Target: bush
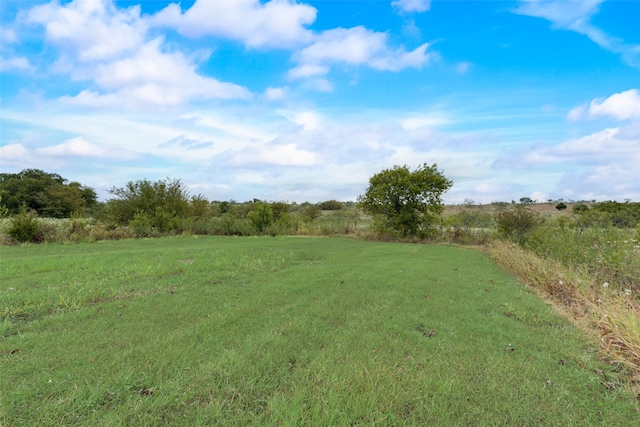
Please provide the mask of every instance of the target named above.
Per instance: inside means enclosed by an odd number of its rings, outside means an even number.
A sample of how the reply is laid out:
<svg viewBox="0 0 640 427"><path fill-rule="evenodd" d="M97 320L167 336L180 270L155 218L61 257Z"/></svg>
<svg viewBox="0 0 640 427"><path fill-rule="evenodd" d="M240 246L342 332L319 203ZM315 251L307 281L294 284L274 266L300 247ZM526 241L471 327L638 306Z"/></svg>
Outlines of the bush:
<svg viewBox="0 0 640 427"><path fill-rule="evenodd" d="M310 223L314 221L314 220L322 215L322 211L319 206L315 205L309 205L303 210L301 214L302 216L304 221Z"/></svg>
<svg viewBox="0 0 640 427"><path fill-rule="evenodd" d="M257 231L263 234L272 223L274 219L273 211L271 206L269 203L261 202L255 202L248 213L247 218L250 223L254 228Z"/></svg>
<svg viewBox="0 0 640 427"><path fill-rule="evenodd" d="M20 210L18 214L10 218L10 224L7 233L14 241L22 243L25 242L37 242L38 233L41 227L41 224L35 212L30 210L29 211L24 205Z"/></svg>
<svg viewBox="0 0 640 427"><path fill-rule="evenodd" d="M344 204L341 202L334 200L330 200L328 201L324 201L319 204L319 208L322 210L340 210L344 208Z"/></svg>
<svg viewBox="0 0 640 427"><path fill-rule="evenodd" d="M561 202L557 204L556 207L557 210L563 210L567 209L567 205L565 203Z"/></svg>
<svg viewBox="0 0 640 427"><path fill-rule="evenodd" d="M508 210L494 214L494 218L498 232L505 237L518 243L523 246L528 234L533 230L543 224L544 220L538 213L523 205L517 205L514 209Z"/></svg>
<svg viewBox="0 0 640 427"><path fill-rule="evenodd" d="M152 233L152 224L151 219L148 214L142 211L137 211L134 215L132 220L129 222L129 226L134 233L138 237L149 237Z"/></svg>

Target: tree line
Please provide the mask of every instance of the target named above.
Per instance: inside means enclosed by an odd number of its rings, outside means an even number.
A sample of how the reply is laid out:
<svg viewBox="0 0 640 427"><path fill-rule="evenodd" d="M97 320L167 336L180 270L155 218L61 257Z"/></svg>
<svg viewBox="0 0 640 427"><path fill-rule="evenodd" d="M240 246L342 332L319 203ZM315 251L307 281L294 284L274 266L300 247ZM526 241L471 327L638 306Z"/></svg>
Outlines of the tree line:
<svg viewBox="0 0 640 427"><path fill-rule="evenodd" d="M100 202L94 189L56 174L29 168L15 174L0 174L0 216L11 216L14 220L17 241L47 241L42 231L47 229L36 224L36 217L71 218L69 231L81 235L97 223L111 236L134 237L153 236L174 233L243 235L258 234L341 234L354 231L365 216L368 228L378 235L398 239L416 238L429 239L449 233L449 240L475 239L486 230L492 227L504 236L520 242L545 220L530 209L531 202L525 198L521 203L493 215L466 205L462 211L444 218L442 195L454 184L436 166L424 163L414 170L405 165L382 170L371 177L364 193L354 202L325 201L318 204L255 200L246 202L226 201L210 201L200 194L192 195L179 179L141 180L127 182L123 187L114 186L109 191L111 198L105 202ZM599 203L573 205L573 227L579 229L610 226L621 228L637 227L640 223L640 203L607 201ZM317 223L322 216L322 225Z"/></svg>

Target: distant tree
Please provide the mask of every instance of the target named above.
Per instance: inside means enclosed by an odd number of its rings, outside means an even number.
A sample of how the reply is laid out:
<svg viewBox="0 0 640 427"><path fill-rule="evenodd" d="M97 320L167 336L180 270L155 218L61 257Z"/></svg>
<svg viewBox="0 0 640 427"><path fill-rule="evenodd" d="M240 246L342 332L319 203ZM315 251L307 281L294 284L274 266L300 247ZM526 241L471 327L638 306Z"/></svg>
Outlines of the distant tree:
<svg viewBox="0 0 640 427"><path fill-rule="evenodd" d="M288 203L284 202L272 202L270 203L273 215L273 220L276 221L287 216L289 214L291 207Z"/></svg>
<svg viewBox="0 0 640 427"><path fill-rule="evenodd" d="M219 213L223 214L227 213L231 210L232 206L230 202L228 201L223 201L218 204Z"/></svg>
<svg viewBox="0 0 640 427"><path fill-rule="evenodd" d="M310 204L304 208L302 212L302 216L306 222L312 222L317 218L322 215L322 211L318 205L312 205Z"/></svg>
<svg viewBox="0 0 640 427"><path fill-rule="evenodd" d="M192 196L189 202L189 215L196 218L203 218L211 216L213 213L213 211L208 200L202 195L198 194L199 195Z"/></svg>
<svg viewBox="0 0 640 427"><path fill-rule="evenodd" d="M572 211L573 212L578 214L584 212L589 211L589 206L581 203L582 204L577 204L573 206Z"/></svg>
<svg viewBox="0 0 640 427"><path fill-rule="evenodd" d="M535 203L534 202L530 197L523 197L519 199L520 203L524 205L531 204Z"/></svg>
<svg viewBox="0 0 640 427"><path fill-rule="evenodd" d="M258 232L262 233L266 232L268 227L273 223L274 219L273 212L271 204L265 202L259 201L254 201L247 215L247 218L249 222L254 228Z"/></svg>
<svg viewBox="0 0 640 427"><path fill-rule="evenodd" d="M148 180L129 181L124 187L114 187L108 192L117 198L107 201L107 209L110 215L119 223L126 224L133 219L136 214L144 214L151 218L152 224L156 218L158 225L165 228L167 218L187 217L189 213L190 207L188 190L180 180L168 178L152 182Z"/></svg>
<svg viewBox="0 0 640 427"><path fill-rule="evenodd" d="M436 218L445 210L440 196L452 186L452 181L448 180L437 168L436 164L429 166L425 163L414 171L410 170L408 166L395 166L390 169L385 169L370 178L368 187L364 195L358 197L358 203L361 209L366 213L374 216L374 224L378 231L395 233L403 237L429 233L437 222Z"/></svg>
<svg viewBox="0 0 640 427"><path fill-rule="evenodd" d="M72 213L81 213L91 209L97 205L97 194L92 188L84 186L77 182L69 182L58 174L45 172L37 169L26 169L16 174L0 174L0 195L9 214L17 214L23 206L41 216L61 218L70 217Z"/></svg>
<svg viewBox="0 0 640 427"><path fill-rule="evenodd" d="M557 210L563 210L567 209L567 205L565 203L561 202L557 204L556 207Z"/></svg>
<svg viewBox="0 0 640 427"><path fill-rule="evenodd" d="M339 210L344 208L345 204L336 200L329 200L319 203L318 207L322 210Z"/></svg>

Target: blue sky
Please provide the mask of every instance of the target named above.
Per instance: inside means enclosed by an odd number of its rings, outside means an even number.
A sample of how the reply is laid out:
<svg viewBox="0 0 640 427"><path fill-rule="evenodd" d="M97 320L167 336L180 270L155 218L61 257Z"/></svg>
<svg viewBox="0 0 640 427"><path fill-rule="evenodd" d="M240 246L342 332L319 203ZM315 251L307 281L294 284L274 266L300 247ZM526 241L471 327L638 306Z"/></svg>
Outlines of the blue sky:
<svg viewBox="0 0 640 427"><path fill-rule="evenodd" d="M136 179L179 178L193 194L202 194L211 200L276 200L293 201L352 200L365 192L370 175L395 165L436 164L455 184L445 196L446 203L508 201L519 198L581 200L640 199L640 0L581 0L445 1L412 0L344 1L235 0L145 1L89 0L59 1L1 0L0 5L0 169L7 174L35 167L96 188L102 199L109 198L108 189Z"/></svg>

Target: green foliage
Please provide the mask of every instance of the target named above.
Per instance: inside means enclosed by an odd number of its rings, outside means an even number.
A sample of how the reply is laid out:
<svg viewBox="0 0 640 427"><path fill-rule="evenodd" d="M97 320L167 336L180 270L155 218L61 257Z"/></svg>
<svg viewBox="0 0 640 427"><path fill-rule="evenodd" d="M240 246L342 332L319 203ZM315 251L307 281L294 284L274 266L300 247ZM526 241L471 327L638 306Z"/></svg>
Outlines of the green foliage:
<svg viewBox="0 0 640 427"><path fill-rule="evenodd" d="M22 243L27 242L37 242L38 233L41 227L41 223L34 211L28 210L26 206L23 205L18 214L11 217L9 226L7 233L14 241Z"/></svg>
<svg viewBox="0 0 640 427"><path fill-rule="evenodd" d="M151 220L152 226L157 227L162 231L166 231L172 227L173 219L177 217L188 217L191 207L187 189L180 181L167 178L153 182L148 180L131 181L121 188L113 187L109 192L118 198L109 200L107 207L108 214L119 224L128 224L137 213L145 213ZM201 204L201 199L197 199L196 204Z"/></svg>
<svg viewBox="0 0 640 427"><path fill-rule="evenodd" d="M291 207L288 203L284 202L273 202L269 205L271 205L271 209L273 214L273 218L275 222L282 218L287 216L290 212Z"/></svg>
<svg viewBox="0 0 640 427"><path fill-rule="evenodd" d="M640 224L640 202L628 202L622 203L614 201L605 201L594 205L592 210L605 214L613 226L620 228L632 228Z"/></svg>
<svg viewBox="0 0 640 427"><path fill-rule="evenodd" d="M310 223L314 221L314 220L322 215L322 211L320 207L317 205L310 205L306 207L305 207L301 214L304 220L305 221Z"/></svg>
<svg viewBox="0 0 640 427"><path fill-rule="evenodd" d="M218 209L220 214L224 214L230 212L232 206L230 202L228 201L223 201L218 204Z"/></svg>
<svg viewBox="0 0 640 427"><path fill-rule="evenodd" d="M274 216L272 206L268 203L259 201L253 203L249 212L248 211L247 219L254 229L260 233L266 232L268 227L272 224L274 220Z"/></svg>
<svg viewBox="0 0 640 427"><path fill-rule="evenodd" d="M87 211L95 207L97 203L97 194L92 188L84 186L77 182L69 182L58 174L49 173L36 169L26 169L16 174L0 174L0 194L3 198L3 202L10 214L17 214L23 204L41 216L57 218L69 218L73 212L79 213Z"/></svg>
<svg viewBox="0 0 640 427"><path fill-rule="evenodd" d="M437 168L436 163L429 167L426 163L411 172L408 166L395 166L390 169L386 169L370 178L366 193L358 198L358 203L361 209L366 213L374 216L374 225L378 231L385 233L390 232L402 237L422 235L427 235L434 231L437 219L444 209L441 197L452 185L452 181L448 180Z"/></svg>
<svg viewBox="0 0 640 427"><path fill-rule="evenodd" d="M4 218L8 216L9 215L9 211L7 207L2 203L2 195L0 191L0 218Z"/></svg>
<svg viewBox="0 0 640 427"><path fill-rule="evenodd" d="M563 210L567 209L567 205L565 203L561 202L555 206L557 210Z"/></svg>
<svg viewBox="0 0 640 427"><path fill-rule="evenodd" d="M590 208L585 204L579 204L574 206L573 211L581 228L600 227L604 227L613 226L619 228L633 228L640 225L640 202L627 202L623 203L612 201L597 203Z"/></svg>
<svg viewBox="0 0 640 427"><path fill-rule="evenodd" d="M493 224L493 216L488 212L477 208L475 209L463 209L449 218L449 223L454 226L460 227L466 231L475 228L490 228Z"/></svg>
<svg viewBox="0 0 640 427"><path fill-rule="evenodd" d="M152 219L146 212L142 211L137 211L129 222L129 226L133 231L137 237L149 237L152 233Z"/></svg>
<svg viewBox="0 0 640 427"><path fill-rule="evenodd" d="M589 206L583 203L579 203L575 205L574 205L572 209L572 212L578 214L589 211Z"/></svg>
<svg viewBox="0 0 640 427"><path fill-rule="evenodd" d="M447 241L462 244L467 244L480 245L485 244L489 241L491 233L489 230L493 225L493 218L491 214L479 207L464 208L455 214L450 216L444 221L443 236ZM469 204L468 206L474 206Z"/></svg>
<svg viewBox="0 0 640 427"><path fill-rule="evenodd" d="M493 217L496 223L496 227L499 233L505 237L523 245L528 234L537 227L543 224L544 219L541 215L524 205L517 205L515 208L495 213Z"/></svg>
<svg viewBox="0 0 640 427"><path fill-rule="evenodd" d="M526 239L525 248L533 250L537 254L545 258L550 258L560 262L564 265L584 271L590 276L596 278L600 284L606 282L610 284L612 288L621 289L626 288L640 290L640 284L638 280L640 276L640 260L636 246L639 242L634 239L634 230L620 229L612 226L588 228L580 230L570 227L563 227L547 224L532 231Z"/></svg>
<svg viewBox="0 0 640 427"><path fill-rule="evenodd" d="M188 215L194 218L205 218L216 215L217 209L213 208L207 199L203 195L197 194L199 195L192 196L189 202L189 211Z"/></svg>
<svg viewBox="0 0 640 427"><path fill-rule="evenodd" d="M344 208L345 207L344 203L334 200L328 200L330 201L326 201L319 203L318 207L322 210L339 210Z"/></svg>

